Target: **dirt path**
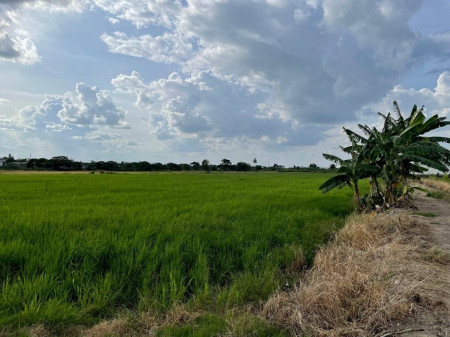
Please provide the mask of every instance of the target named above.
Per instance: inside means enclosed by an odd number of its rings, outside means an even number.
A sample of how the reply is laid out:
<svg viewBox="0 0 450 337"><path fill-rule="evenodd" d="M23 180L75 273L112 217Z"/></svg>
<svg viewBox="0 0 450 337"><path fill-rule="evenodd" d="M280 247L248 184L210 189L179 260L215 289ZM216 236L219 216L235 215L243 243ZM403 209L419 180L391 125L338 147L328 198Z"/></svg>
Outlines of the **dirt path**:
<svg viewBox="0 0 450 337"><path fill-rule="evenodd" d="M430 197L427 197L425 192L420 191L416 191L414 195L414 204L417 208L417 212L431 213L437 216L433 217L426 217L418 215L413 215L417 218L419 218L430 226L431 237L430 241L440 248L450 254L450 203L444 200L435 199Z"/></svg>
<svg viewBox="0 0 450 337"><path fill-rule="evenodd" d="M418 337L445 336L450 336L450 319L449 315L450 301L450 266L448 262L448 258L450 253L450 202L429 197L423 192L419 191L415 191L414 196L414 205L418 209L411 211L413 217L417 220L428 225L428 231L420 239L423 251L432 257L435 254L441 254L444 258L444 263L428 263L426 267L429 272L429 277L427 284L429 298L424 301L422 310L417 313L414 318L395 327L394 331L399 331L403 333L392 334L387 336ZM430 191L430 187L423 187Z"/></svg>

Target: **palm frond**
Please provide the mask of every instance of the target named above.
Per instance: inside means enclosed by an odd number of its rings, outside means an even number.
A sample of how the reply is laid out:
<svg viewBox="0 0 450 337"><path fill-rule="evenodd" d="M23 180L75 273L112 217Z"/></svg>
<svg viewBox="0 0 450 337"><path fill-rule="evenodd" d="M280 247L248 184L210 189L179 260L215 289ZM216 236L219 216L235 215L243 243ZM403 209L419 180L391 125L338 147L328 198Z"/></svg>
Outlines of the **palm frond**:
<svg viewBox="0 0 450 337"><path fill-rule="evenodd" d="M326 193L335 188L342 188L347 185L350 185L350 181L347 176L348 175L338 175L329 179L322 184L319 188L322 192L322 193Z"/></svg>
<svg viewBox="0 0 450 337"><path fill-rule="evenodd" d="M404 155L402 159L404 159L412 161L418 163L420 163L428 167L433 168L442 172L447 172L448 170L447 166L443 164L440 163L440 162L425 158L421 156L409 154L410 155Z"/></svg>
<svg viewBox="0 0 450 337"><path fill-rule="evenodd" d="M397 102L394 99L393 104L394 110L398 117L399 121L403 122L404 119L400 111L400 109Z"/></svg>
<svg viewBox="0 0 450 337"><path fill-rule="evenodd" d="M358 134L351 130L344 127L345 128L343 128L345 132L351 141L355 140L356 142L363 143L363 144L367 142L367 139Z"/></svg>
<svg viewBox="0 0 450 337"><path fill-rule="evenodd" d="M342 165L344 162L344 160L334 155L329 154L325 154L324 152L323 156L324 158L337 164Z"/></svg>

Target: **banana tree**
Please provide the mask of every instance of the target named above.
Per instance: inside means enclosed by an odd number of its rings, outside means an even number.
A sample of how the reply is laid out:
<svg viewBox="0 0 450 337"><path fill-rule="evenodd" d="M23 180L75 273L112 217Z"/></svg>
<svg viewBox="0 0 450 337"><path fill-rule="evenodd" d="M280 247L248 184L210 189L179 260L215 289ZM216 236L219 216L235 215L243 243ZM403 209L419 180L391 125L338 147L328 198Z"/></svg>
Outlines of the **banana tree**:
<svg viewBox="0 0 450 337"><path fill-rule="evenodd" d="M344 151L351 154L351 159L342 159L334 155L328 154L323 154L324 158L334 162L339 165L338 175L331 178L324 182L319 188L324 194L335 188L341 189L346 186L348 186L353 189L354 195L354 202L356 210L362 210L364 206L361 201L359 185L359 180L370 176L373 172L374 168L370 165L361 162L359 155L363 146L359 144L356 140L358 137L347 129L344 129L346 132L352 144L349 148L344 149Z"/></svg>
<svg viewBox="0 0 450 337"><path fill-rule="evenodd" d="M371 195L383 200L383 205L388 207L397 203L399 185L403 185L403 190L405 198L409 191L409 179L416 174L425 172L430 167L445 173L450 165L450 151L439 144L443 142L450 143L450 138L444 137L427 137L426 133L450 124L445 117L433 116L427 119L424 113L424 107L419 108L414 105L409 117L404 119L397 104L394 100L394 111L398 118L394 118L389 112L387 115L379 114L385 120L381 132L375 128L371 128L366 125L357 125L364 133L364 137L350 130L343 128L351 142L351 146L341 147L343 151L351 155L351 159L344 160L332 155L324 154L325 158L340 165L339 175L331 178L319 187L324 193L336 187L341 188L345 186L351 186L354 191L356 209L362 209L358 183L359 179L368 177L371 188ZM378 179L383 181L384 189L382 192Z"/></svg>

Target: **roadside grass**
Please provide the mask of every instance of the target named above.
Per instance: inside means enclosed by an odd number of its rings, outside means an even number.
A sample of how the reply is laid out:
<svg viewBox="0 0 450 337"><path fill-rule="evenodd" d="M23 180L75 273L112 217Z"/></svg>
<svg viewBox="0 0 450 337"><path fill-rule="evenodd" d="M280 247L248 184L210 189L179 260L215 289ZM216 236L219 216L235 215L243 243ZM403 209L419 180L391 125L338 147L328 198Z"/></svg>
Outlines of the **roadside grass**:
<svg viewBox="0 0 450 337"><path fill-rule="evenodd" d="M423 212L417 211L412 213L414 214L412 215L417 215L427 217L436 217L438 216L434 213L430 212Z"/></svg>
<svg viewBox="0 0 450 337"><path fill-rule="evenodd" d="M190 311L203 313L198 324L194 321L161 330L160 334L179 336L199 336L232 327L230 323L222 324L226 313L267 299L276 289L292 282L313 259L318 246L329 239L351 211L351 191L346 189L323 195L316 188L330 175L322 174L275 173L227 174L161 174L71 175L0 175L0 286L0 327L14 329L42 324L49 330L76 325L90 326L104 319L113 319L123 308L136 314L150 312L156 318L168 312L178 303L183 303Z"/></svg>
<svg viewBox="0 0 450 337"><path fill-rule="evenodd" d="M426 231L426 226L422 225L403 213L390 212L385 214L351 216L346 225L337 235L334 241L322 248L316 255L313 266L302 280L300 285L292 290L278 293L270 298L264 307L263 314L268 321L286 328L291 335L296 336L309 333L313 336L379 336L395 335L384 330L389 326L394 326L396 322L410 316L422 308L423 303L428 303L428 310L433 310L440 305L435 299L443 294L430 288L424 281L428 279L433 266L423 262L424 260L446 264L446 258L438 249L431 250L421 259L420 242L414 242L413 238ZM419 304L417 298L421 299Z"/></svg>
<svg viewBox="0 0 450 337"><path fill-rule="evenodd" d="M442 199L450 201L450 183L447 178L441 180L433 179L422 179L421 181L428 187L430 187L436 189L435 191L428 191L427 195L428 197L432 197L438 199Z"/></svg>

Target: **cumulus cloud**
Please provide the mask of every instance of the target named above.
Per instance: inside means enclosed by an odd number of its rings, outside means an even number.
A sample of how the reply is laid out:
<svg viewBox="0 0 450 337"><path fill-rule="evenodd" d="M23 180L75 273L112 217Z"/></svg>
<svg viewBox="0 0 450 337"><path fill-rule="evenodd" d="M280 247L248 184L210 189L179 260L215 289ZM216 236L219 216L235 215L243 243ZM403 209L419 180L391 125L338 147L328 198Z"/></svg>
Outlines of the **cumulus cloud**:
<svg viewBox="0 0 450 337"><path fill-rule="evenodd" d="M57 114L61 121L66 124L89 125L107 125L120 128L127 127L125 120L125 111L114 104L110 96L104 91L99 90L97 87L91 87L83 83L77 83L75 92L66 93L64 97L57 97L49 104L58 106L59 110Z"/></svg>
<svg viewBox="0 0 450 337"><path fill-rule="evenodd" d="M58 132L69 130L77 130L82 133L86 130L101 126L106 126L116 128L127 128L128 124L125 119L125 110L116 106L109 95L104 91L100 90L96 87L91 87L84 83L77 83L75 92L68 92L61 96L53 95L47 95L39 106L30 105L26 106L19 110L18 115L18 119L10 123L9 120L3 120L3 125L16 125L18 128L30 131L34 130L39 133L47 131Z"/></svg>
<svg viewBox="0 0 450 337"><path fill-rule="evenodd" d="M70 125L83 126L104 125L119 128L124 128L128 126L125 120L125 111L121 108L116 106L109 95L104 91L100 90L96 87L91 87L83 83L77 83L75 92L68 92L62 96L47 96L39 107L33 106L26 106L19 111L20 120L22 124L37 128L45 128L60 131L66 129L58 126L63 124L69 127Z"/></svg>
<svg viewBox="0 0 450 337"><path fill-rule="evenodd" d="M146 84L136 71L129 75L122 74L111 81L118 92L134 93L136 97L136 106L149 113L149 123L154 133L159 139L194 138L206 144L213 139L240 138L264 140L276 144L297 145L301 142L311 144L317 141L320 136L321 127L312 124L300 125L294 121L284 119L276 110L275 103L270 104L266 103L267 94L231 80L224 80L217 77L210 71L201 71L183 79L178 73L173 73L166 79L162 79Z"/></svg>
<svg viewBox="0 0 450 337"><path fill-rule="evenodd" d="M68 151L71 153L80 151L79 145L82 145L87 148L91 148L93 143L97 144L94 148L100 151L111 149L114 144L123 146L129 142L117 134L129 128L128 123L125 119L126 115L125 110L115 104L107 92L83 83L77 83L75 91L66 93L62 95L47 95L39 106L30 105L20 109L16 118L0 118L0 126L5 144L16 142L17 148L27 148L43 152L49 149ZM104 135L104 138L93 138L93 135ZM36 144L44 147L39 149Z"/></svg>

